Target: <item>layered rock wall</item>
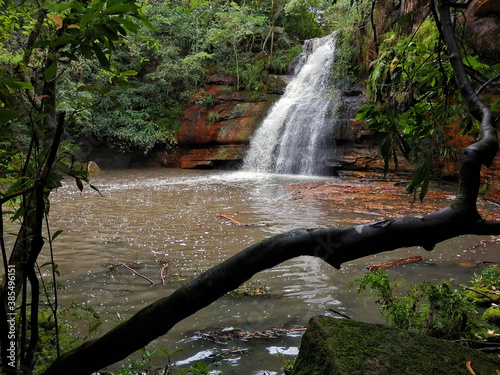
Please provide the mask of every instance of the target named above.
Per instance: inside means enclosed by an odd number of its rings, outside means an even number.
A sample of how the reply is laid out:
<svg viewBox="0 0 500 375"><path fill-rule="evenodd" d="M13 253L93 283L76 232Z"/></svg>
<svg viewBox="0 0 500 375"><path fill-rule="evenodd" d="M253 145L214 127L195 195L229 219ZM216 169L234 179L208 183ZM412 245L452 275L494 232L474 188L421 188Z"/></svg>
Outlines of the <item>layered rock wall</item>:
<svg viewBox="0 0 500 375"><path fill-rule="evenodd" d="M184 168L236 168L243 158L251 137L272 104L283 90L286 84L280 77L274 76L268 84L266 92L253 97L251 92L243 91L234 91L234 77L210 77L210 84L199 96L194 105L188 108L183 115L181 128L177 136L178 148L167 156L163 156L161 162L165 167ZM211 101L214 105L207 106L202 104Z"/></svg>

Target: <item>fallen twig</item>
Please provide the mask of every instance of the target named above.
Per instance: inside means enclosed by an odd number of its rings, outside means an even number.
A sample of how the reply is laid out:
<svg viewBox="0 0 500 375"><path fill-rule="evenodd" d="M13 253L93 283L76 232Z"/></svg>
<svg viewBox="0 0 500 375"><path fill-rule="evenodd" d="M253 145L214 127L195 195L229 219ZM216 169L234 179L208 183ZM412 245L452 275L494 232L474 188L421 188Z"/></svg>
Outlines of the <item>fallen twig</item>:
<svg viewBox="0 0 500 375"><path fill-rule="evenodd" d="M169 265L169 263L170 262L161 260L159 261L162 266L161 270L160 271L160 277L162 281L162 286L165 286L165 277L164 273L165 269L167 269Z"/></svg>
<svg viewBox="0 0 500 375"><path fill-rule="evenodd" d="M238 226L268 226L268 224L264 223L254 223L246 224L248 223L243 223L227 215L221 214L217 214L214 216L219 217L220 217L230 221Z"/></svg>
<svg viewBox="0 0 500 375"><path fill-rule="evenodd" d="M352 318L338 311L331 309L328 310L343 317L348 319L352 319Z"/></svg>
<svg viewBox="0 0 500 375"><path fill-rule="evenodd" d="M377 265L371 265L366 267L369 271L376 270L381 268L385 268L395 266L402 264L405 264L415 262L422 260L423 260L423 256L413 256L415 257L411 257L388 262L379 264Z"/></svg>
<svg viewBox="0 0 500 375"><path fill-rule="evenodd" d="M138 276L145 279L146 280L152 285L156 284L151 280L151 279L144 275L138 272L132 268L123 263L118 263L120 264L112 264L108 266L113 267L123 267L129 270Z"/></svg>

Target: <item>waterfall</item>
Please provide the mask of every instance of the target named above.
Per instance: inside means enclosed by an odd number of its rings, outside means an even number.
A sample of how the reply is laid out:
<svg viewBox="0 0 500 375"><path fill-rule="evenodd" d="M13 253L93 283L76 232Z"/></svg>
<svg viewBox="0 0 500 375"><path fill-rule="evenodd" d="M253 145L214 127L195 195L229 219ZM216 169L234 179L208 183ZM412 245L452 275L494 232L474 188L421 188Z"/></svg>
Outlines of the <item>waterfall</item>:
<svg viewBox="0 0 500 375"><path fill-rule="evenodd" d="M294 76L287 86L284 94L272 107L261 124L252 137L249 148L243 162L243 170L289 174L322 175L328 172L326 160L334 148L333 126L334 122L332 114L335 110L335 102L332 98L330 80L331 68L334 59L335 39L333 34L325 37L308 40L304 44Z"/></svg>

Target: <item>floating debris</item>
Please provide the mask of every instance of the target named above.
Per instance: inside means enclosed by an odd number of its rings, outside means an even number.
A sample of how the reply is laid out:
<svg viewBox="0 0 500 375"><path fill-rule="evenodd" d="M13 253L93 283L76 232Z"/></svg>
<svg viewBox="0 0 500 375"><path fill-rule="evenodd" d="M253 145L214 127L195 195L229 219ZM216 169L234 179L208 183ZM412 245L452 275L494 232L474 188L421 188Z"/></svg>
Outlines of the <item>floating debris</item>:
<svg viewBox="0 0 500 375"><path fill-rule="evenodd" d="M217 331L212 331L207 333L197 332L193 335L193 339L200 339L210 341L219 344L226 344L235 341L246 341L250 339L274 339L288 334L292 332L306 331L306 327L300 327L298 328L291 328L287 329L281 328L273 328L268 330L246 331L236 329Z"/></svg>

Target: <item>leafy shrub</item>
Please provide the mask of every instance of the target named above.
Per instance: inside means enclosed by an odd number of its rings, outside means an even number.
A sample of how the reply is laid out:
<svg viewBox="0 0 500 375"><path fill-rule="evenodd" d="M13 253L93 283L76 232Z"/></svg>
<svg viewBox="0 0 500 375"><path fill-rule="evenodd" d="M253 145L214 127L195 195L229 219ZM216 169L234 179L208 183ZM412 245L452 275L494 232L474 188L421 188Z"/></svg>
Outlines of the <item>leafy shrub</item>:
<svg viewBox="0 0 500 375"><path fill-rule="evenodd" d="M486 332L486 325L480 320L476 309L476 305L467 298L465 291L451 289L451 282L443 281L437 284L429 282L423 282L409 290L406 296L395 296L394 288L387 275L382 271L378 270L375 272L367 274L360 278L356 279L354 283L358 283L358 294L370 288L374 296L378 297L377 303L381 305L380 311L387 319L390 325L397 328L418 331L433 337L450 340L462 339L469 340L484 336Z"/></svg>
<svg viewBox="0 0 500 375"><path fill-rule="evenodd" d="M215 112L210 112L208 115L208 119L209 125L211 125L219 121L220 120L220 116L218 112L214 111Z"/></svg>
<svg viewBox="0 0 500 375"><path fill-rule="evenodd" d="M213 108L217 103L217 99L213 96L211 94L207 94L203 96L195 102L198 105L204 108Z"/></svg>

